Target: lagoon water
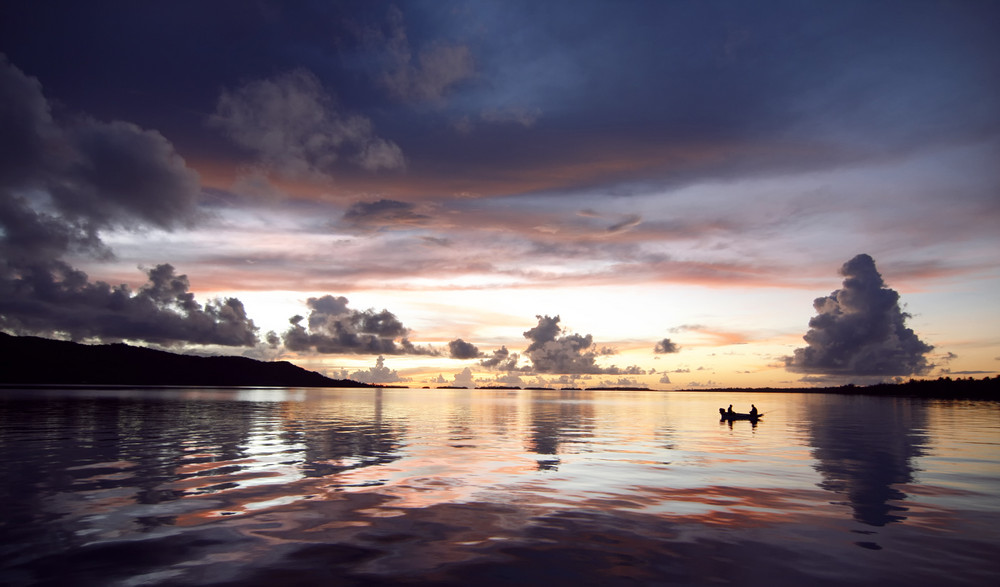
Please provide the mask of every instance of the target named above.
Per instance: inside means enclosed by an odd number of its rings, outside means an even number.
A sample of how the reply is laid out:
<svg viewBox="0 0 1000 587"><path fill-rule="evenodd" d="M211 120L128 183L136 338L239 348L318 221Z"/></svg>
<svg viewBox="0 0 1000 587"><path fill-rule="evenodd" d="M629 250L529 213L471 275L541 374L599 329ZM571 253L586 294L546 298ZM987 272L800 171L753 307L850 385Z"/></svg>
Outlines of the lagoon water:
<svg viewBox="0 0 1000 587"><path fill-rule="evenodd" d="M1000 576L1000 403L794 393L757 393L357 389L34 389L0 391L0 585L548 585L993 585ZM747 412L752 401L766 414L759 423L718 421L720 405Z"/></svg>

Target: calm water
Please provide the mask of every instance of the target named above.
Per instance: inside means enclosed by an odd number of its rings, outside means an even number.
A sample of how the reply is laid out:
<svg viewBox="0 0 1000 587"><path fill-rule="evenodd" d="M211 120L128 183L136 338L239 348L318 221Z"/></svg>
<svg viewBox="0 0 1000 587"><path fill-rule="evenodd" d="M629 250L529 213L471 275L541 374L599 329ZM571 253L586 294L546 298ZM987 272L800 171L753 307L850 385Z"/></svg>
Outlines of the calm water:
<svg viewBox="0 0 1000 587"><path fill-rule="evenodd" d="M121 390L0 390L0 585L382 585L565 585L774 584L992 585L1000 579L1000 404L801 394L720 395L705 393L437 390ZM766 414L762 422L719 423L717 408L730 404L744 412L752 401Z"/></svg>

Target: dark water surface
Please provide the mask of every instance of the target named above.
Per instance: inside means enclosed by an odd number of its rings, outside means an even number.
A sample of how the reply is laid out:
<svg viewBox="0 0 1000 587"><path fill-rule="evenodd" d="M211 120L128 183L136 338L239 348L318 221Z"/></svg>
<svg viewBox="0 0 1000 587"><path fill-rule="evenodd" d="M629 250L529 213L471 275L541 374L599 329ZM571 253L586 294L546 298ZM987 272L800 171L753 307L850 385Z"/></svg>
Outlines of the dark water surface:
<svg viewBox="0 0 1000 587"><path fill-rule="evenodd" d="M632 392L357 389L0 390L0 585L669 585L674 584L799 585L992 585L1000 581L1000 405L995 403L802 394L719 394L684 392ZM717 408L730 404L744 412L752 401L766 414L762 422L719 423Z"/></svg>

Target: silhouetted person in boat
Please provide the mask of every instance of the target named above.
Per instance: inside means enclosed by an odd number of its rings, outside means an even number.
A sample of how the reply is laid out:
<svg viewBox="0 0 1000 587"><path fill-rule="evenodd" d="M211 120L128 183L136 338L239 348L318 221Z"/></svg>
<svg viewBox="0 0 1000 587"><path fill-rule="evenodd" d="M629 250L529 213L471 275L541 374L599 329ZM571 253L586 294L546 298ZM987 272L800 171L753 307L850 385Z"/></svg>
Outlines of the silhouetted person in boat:
<svg viewBox="0 0 1000 587"><path fill-rule="evenodd" d="M749 412L751 417L755 417L758 415L758 411L756 407L752 403L750 412Z"/></svg>
<svg viewBox="0 0 1000 587"><path fill-rule="evenodd" d="M732 404L730 404L727 410L727 415L728 417L732 417L733 413Z"/></svg>

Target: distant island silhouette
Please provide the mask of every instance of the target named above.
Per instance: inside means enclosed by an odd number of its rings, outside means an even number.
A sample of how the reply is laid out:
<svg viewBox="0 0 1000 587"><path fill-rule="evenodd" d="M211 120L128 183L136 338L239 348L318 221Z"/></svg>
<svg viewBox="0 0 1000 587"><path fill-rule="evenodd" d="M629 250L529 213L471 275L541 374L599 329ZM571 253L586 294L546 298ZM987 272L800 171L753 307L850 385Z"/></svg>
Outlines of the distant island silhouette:
<svg viewBox="0 0 1000 587"><path fill-rule="evenodd" d="M200 356L180 354L117 343L92 345L28 336L13 336L0 331L0 386L25 385L93 385L252 387L360 387L381 388L406 386L369 384L346 379L333 379L285 361L266 362L240 356ZM1000 401L1000 375L981 379L943 377L932 379L859 386L850 384L836 387L770 388L707 388L673 391L726 392L792 392L903 396L954 399L980 399ZM653 391L643 387L593 387L585 391ZM497 386L476 387L489 390L521 390L521 386ZM461 386L442 386L437 389L457 389ZM560 390L585 390L573 387Z"/></svg>
<svg viewBox="0 0 1000 587"><path fill-rule="evenodd" d="M268 362L237 356L199 356L179 354L119 343L91 345L28 336L20 337L0 332L0 385L98 385L252 387L378 387L372 385L344 379L333 379L294 365L286 361Z"/></svg>

